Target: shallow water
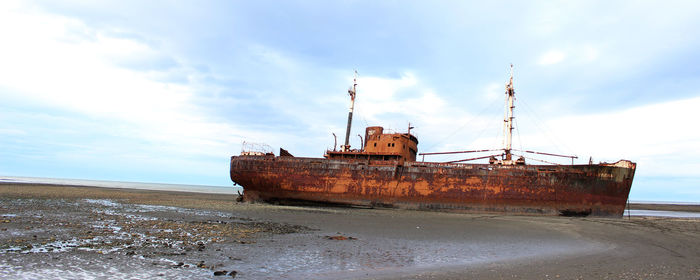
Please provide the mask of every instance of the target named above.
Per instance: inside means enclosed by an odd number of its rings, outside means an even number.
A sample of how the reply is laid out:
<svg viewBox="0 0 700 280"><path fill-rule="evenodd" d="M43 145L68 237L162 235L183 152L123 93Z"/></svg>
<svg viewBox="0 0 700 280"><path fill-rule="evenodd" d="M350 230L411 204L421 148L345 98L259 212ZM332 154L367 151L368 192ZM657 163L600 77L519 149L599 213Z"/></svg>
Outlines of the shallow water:
<svg viewBox="0 0 700 280"><path fill-rule="evenodd" d="M651 210L639 210L631 209L633 210L626 209L624 215L625 216L641 216L660 217L683 218L700 218L700 213L696 212L669 211Z"/></svg>

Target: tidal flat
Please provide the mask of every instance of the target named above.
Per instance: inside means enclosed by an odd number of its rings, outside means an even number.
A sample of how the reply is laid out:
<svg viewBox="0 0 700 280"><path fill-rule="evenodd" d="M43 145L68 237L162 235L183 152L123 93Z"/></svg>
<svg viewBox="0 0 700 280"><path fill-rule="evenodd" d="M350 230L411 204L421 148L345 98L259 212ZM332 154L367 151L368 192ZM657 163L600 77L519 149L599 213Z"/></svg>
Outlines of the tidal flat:
<svg viewBox="0 0 700 280"><path fill-rule="evenodd" d="M0 184L0 279L169 279L173 278L252 279L700 279L700 219L646 217L602 218L581 218L448 213L404 210L269 205L236 202L236 195L32 184Z"/></svg>

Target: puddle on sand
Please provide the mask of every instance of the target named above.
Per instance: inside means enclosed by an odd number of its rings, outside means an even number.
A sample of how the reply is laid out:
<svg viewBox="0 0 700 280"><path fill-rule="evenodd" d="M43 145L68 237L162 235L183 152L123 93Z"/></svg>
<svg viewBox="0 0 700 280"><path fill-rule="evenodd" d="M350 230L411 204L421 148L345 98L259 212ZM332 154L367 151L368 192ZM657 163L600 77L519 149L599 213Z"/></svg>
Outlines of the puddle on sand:
<svg viewBox="0 0 700 280"><path fill-rule="evenodd" d="M584 241L573 241L564 239L532 240L525 242L521 240L508 241L478 242L421 241L358 236L356 240L333 241L317 236L317 240L301 243L293 240L299 236L290 235L276 238L273 242L258 241L265 244L258 247L247 247L237 250L237 254L247 256L243 262L232 264L228 267L245 272L241 279L325 279L348 278L385 273L404 273L412 271L418 272L423 269L438 269L442 267L466 266L492 262L505 261L530 257L539 258L602 249L602 245L591 244Z"/></svg>

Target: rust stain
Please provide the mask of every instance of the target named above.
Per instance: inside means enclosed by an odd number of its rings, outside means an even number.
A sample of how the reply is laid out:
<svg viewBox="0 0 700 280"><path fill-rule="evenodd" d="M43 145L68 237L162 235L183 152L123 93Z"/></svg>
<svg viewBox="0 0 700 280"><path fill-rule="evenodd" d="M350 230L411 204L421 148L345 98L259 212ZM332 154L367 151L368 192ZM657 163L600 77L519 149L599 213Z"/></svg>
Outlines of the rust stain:
<svg viewBox="0 0 700 280"><path fill-rule="evenodd" d="M266 156L235 156L231 158L231 179L245 188L246 199L273 200L298 200L368 206L380 205L406 208L512 212L556 215L570 213L586 213L604 216L622 216L634 173L634 162L629 169L629 162L625 162L626 166L612 165L573 165L569 166L533 165L505 166L482 164L449 164L414 162L388 164L384 161L358 161L285 157Z"/></svg>

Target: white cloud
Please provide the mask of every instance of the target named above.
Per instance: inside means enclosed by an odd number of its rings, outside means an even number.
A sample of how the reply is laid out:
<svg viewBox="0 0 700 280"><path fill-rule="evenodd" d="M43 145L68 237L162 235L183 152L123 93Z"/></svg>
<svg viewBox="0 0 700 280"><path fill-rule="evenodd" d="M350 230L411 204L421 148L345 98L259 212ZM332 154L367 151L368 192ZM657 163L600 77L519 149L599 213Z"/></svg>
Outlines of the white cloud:
<svg viewBox="0 0 700 280"><path fill-rule="evenodd" d="M599 50L595 47L591 45L587 45L582 47L581 56L580 54L581 59L585 62L591 62L596 60L599 56Z"/></svg>
<svg viewBox="0 0 700 280"><path fill-rule="evenodd" d="M551 50L541 55L538 62L541 65L551 65L556 64L561 62L565 59L566 55L565 53L559 50Z"/></svg>
<svg viewBox="0 0 700 280"><path fill-rule="evenodd" d="M570 63L581 64L590 63L598 60L601 55L601 49L593 44L584 44L570 47L565 47L561 49L548 51L539 56L538 64L545 66L557 64L566 61Z"/></svg>
<svg viewBox="0 0 700 280"><path fill-rule="evenodd" d="M0 15L0 33L7 34L6 41L0 47L0 60L4 61L0 69L0 84L24 94L24 98L90 114L107 115L140 123L145 120L173 118L176 113L178 118L183 118L178 111L185 109L186 100L191 97L191 90L181 85L154 82L133 71L117 67L110 62L115 57L123 57L145 55L155 52L144 44L128 39L108 37L94 30L90 31L96 34L93 39L75 40L65 40L72 36L71 29L78 25L82 29L90 29L76 20L59 16L30 14L10 13ZM20 25L24 28L13 28Z"/></svg>
<svg viewBox="0 0 700 280"><path fill-rule="evenodd" d="M358 80L358 92L362 91L362 97L366 99L368 103L389 101L394 99L395 94L399 91L411 87L416 86L417 80L415 76L412 73L408 72L402 74L401 78L397 79L390 79L370 76L364 77L360 77ZM378 112L373 110L369 110L371 115ZM401 96L397 96L396 98L401 98Z"/></svg>
<svg viewBox="0 0 700 280"><path fill-rule="evenodd" d="M503 84L495 83L490 83L484 87L483 92L484 92L483 97L488 101L493 101L498 99L502 99L505 91L505 87Z"/></svg>
<svg viewBox="0 0 700 280"><path fill-rule="evenodd" d="M638 172L647 176L696 176L700 165L695 159L700 157L700 130L695 129L687 122L696 118L694 112L700 105L700 97L642 106L613 112L566 117L548 121L545 125L550 131L544 134L539 131L521 131L524 144L533 149L552 151L552 145L559 145L576 154L584 161L591 155L595 161L614 161L620 159L626 159L638 162Z"/></svg>
<svg viewBox="0 0 700 280"><path fill-rule="evenodd" d="M432 89L425 87L414 74L407 72L402 74L400 78L396 79L375 77L361 77L358 81L358 94L356 106L358 113L369 121L375 123L380 123L392 122L384 117L380 119L380 115L395 114L403 116L401 120L393 119L401 123L393 123L398 126L393 129L404 129L404 125L412 119L415 121L419 119L430 122L438 112L445 110L447 103L435 93Z"/></svg>
<svg viewBox="0 0 700 280"><path fill-rule="evenodd" d="M75 113L74 118L84 118L94 124L113 127L97 131L87 127L64 127L78 133L73 141L90 141L81 139L96 137L95 133L104 133L98 137L113 137L125 139L139 139L128 146L116 146L106 149L83 149L81 153L119 154L126 158L144 152L155 158L200 156L221 157L238 152L232 147L240 143L241 130L234 125L210 120L202 109L195 106L197 85L162 82L151 77L168 76L167 72L133 70L119 66L119 61L147 59L164 55L162 51L134 39L111 37L108 32L88 26L82 21L67 17L39 12L19 5L0 10L0 33L4 37L0 49L0 87L6 88L0 94L7 98L37 105L41 108L54 109ZM4 123L0 133L17 135L19 130L10 123ZM192 70L180 67L190 77L198 74ZM50 123L55 128L69 123ZM30 137L37 131L24 133ZM55 155L61 156L58 150Z"/></svg>

